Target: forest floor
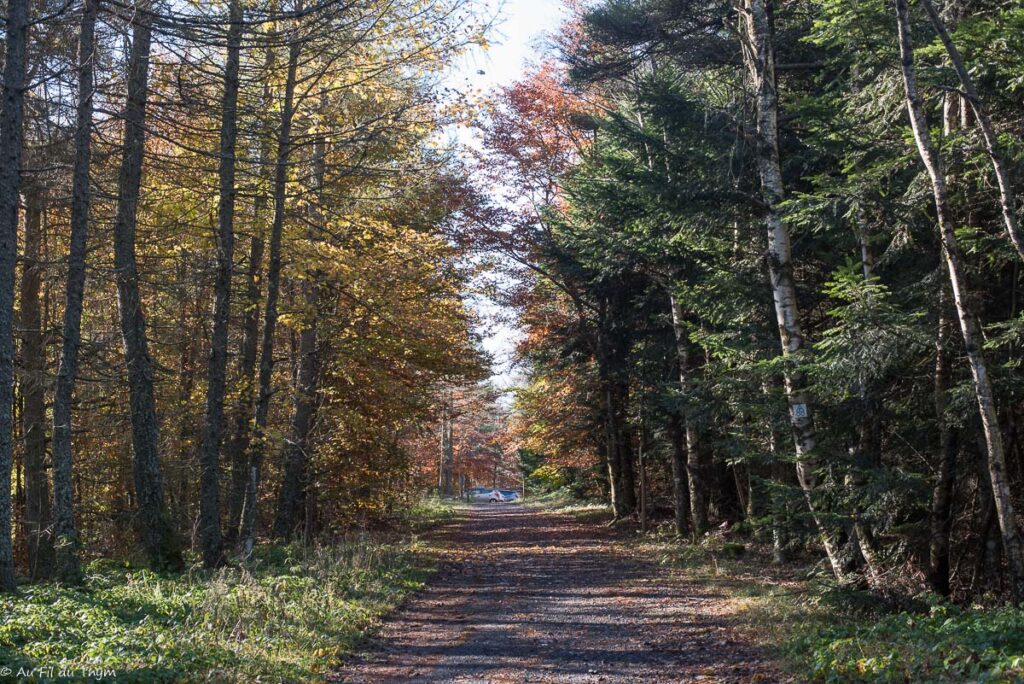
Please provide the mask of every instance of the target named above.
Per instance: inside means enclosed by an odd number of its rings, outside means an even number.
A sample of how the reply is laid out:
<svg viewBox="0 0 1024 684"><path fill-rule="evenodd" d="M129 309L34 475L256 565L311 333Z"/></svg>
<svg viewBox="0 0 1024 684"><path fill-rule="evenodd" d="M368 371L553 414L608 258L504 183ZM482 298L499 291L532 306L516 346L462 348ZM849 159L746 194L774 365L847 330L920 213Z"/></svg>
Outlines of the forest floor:
<svg viewBox="0 0 1024 684"><path fill-rule="evenodd" d="M411 681L434 682L776 682L785 679L750 636L741 602L707 582L694 582L675 568L658 565L657 558L620 531L579 516L521 507L480 505L461 509L455 519L429 535L441 558L439 571L432 581L387 620L377 636L332 679L344 683Z"/></svg>

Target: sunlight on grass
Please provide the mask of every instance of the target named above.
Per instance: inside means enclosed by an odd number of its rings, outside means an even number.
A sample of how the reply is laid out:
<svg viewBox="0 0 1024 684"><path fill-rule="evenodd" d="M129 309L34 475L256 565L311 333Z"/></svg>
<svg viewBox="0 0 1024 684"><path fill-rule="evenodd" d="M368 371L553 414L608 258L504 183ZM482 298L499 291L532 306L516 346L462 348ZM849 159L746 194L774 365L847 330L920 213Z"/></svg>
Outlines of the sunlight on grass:
<svg viewBox="0 0 1024 684"><path fill-rule="evenodd" d="M114 670L118 681L172 682L195 681L305 681L331 671L377 621L425 581L432 569L425 545L411 537L383 542L362 535L334 545L314 548L295 545L258 548L255 558L245 565L213 571L192 570L179 575L161 575L101 559L88 566L85 586L72 588L44 584L26 587L19 596L0 598L0 665L13 669L54 668L35 672L39 679L55 676L62 668L77 672ZM428 501L407 512L408 519L418 530L452 515L451 506Z"/></svg>
<svg viewBox="0 0 1024 684"><path fill-rule="evenodd" d="M783 667L799 681L836 683L855 682L891 683L906 682L1024 682L1024 610L1008 608L957 607L928 594L898 599L836 586L813 573L813 567L797 563L784 567L771 565L769 549L746 538L744 545L714 534L697 543L679 543L663 532L636 539L635 545L659 559L660 563L682 572L689 580L711 586L729 602L729 612L742 621L745 633L776 655Z"/></svg>

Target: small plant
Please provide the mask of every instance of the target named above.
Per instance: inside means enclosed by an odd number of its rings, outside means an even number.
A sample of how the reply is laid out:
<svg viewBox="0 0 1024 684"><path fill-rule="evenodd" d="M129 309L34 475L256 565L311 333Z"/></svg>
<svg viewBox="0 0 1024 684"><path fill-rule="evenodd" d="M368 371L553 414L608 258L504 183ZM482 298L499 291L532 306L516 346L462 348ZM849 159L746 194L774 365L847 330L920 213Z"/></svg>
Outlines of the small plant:
<svg viewBox="0 0 1024 684"><path fill-rule="evenodd" d="M397 540L386 545L363 535L330 546L312 547L294 545L259 548L251 562L242 566L164 576L145 570L132 570L111 561L98 561L88 566L86 583L81 589L42 584L27 588L20 596L0 598L0 664L13 669L43 667L82 672L94 669L115 673L118 681L171 682L209 681L250 682L261 676L268 681L306 681L334 667L372 625L408 593L421 585L429 569L413 542Z"/></svg>

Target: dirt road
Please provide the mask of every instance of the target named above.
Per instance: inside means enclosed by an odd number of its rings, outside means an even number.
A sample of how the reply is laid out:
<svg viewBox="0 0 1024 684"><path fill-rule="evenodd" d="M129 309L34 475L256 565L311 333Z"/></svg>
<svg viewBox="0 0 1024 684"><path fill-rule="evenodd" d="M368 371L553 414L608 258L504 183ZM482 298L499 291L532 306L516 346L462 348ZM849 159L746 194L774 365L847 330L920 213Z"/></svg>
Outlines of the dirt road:
<svg viewBox="0 0 1024 684"><path fill-rule="evenodd" d="M500 505L475 507L463 512L436 535L444 552L441 571L431 584L392 616L376 639L334 677L339 682L572 682L772 682L780 680L763 656L736 634L728 601L706 586L689 584L648 560L631 557L619 533L596 524L582 522L570 516Z"/></svg>

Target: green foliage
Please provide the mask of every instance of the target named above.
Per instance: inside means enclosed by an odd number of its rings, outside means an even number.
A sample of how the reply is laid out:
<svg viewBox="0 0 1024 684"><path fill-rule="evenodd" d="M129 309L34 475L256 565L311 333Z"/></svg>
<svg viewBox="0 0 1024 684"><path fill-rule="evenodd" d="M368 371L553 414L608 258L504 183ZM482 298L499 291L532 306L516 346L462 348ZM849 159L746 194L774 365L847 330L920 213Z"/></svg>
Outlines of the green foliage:
<svg viewBox="0 0 1024 684"><path fill-rule="evenodd" d="M828 683L870 682L880 684L911 682L1016 682L1024 679L1024 609L1004 608L957 607L931 594L886 596L806 579L807 567L794 564L782 567L769 564L770 550L763 544L748 541L743 554L736 554L733 548L741 545L728 536L709 536L697 544L678 544L669 536L637 539L637 546L659 556L661 564L671 567L696 583L710 583L723 602L732 602L754 631L755 639L781 656L781 664L797 681Z"/></svg>
<svg viewBox="0 0 1024 684"><path fill-rule="evenodd" d="M534 484L547 492L555 491L566 486L568 479L564 469L551 465L543 465L534 470L530 475L531 483Z"/></svg>
<svg viewBox="0 0 1024 684"><path fill-rule="evenodd" d="M402 509L401 515L403 524L410 529L419 530L428 528L452 518L455 510L452 503L435 496L421 498L410 505Z"/></svg>
<svg viewBox="0 0 1024 684"><path fill-rule="evenodd" d="M821 340L814 346L819 353L812 371L820 384L819 391L823 396L844 388L849 392L853 385L869 383L881 379L914 353L925 351L929 341L925 333L916 324L923 316L919 313L906 313L897 306L889 289L876 276L866 280L859 271L861 266L848 261L825 286L824 291L836 304L828 313L834 324L822 332Z"/></svg>
<svg viewBox="0 0 1024 684"><path fill-rule="evenodd" d="M881 617L828 622L816 621L801 628L796 638L786 645L785 653L795 671L815 682L1001 682L1020 681L1024 674L1024 610L1008 608L996 610L964 609L942 604L934 606L927 615L902 612Z"/></svg>
<svg viewBox="0 0 1024 684"><path fill-rule="evenodd" d="M19 596L0 599L0 664L10 667L116 671L117 681L148 682L233 681L305 681L333 668L374 622L423 581L428 571L413 542L383 544L364 537L334 545L312 548L297 545L258 548L256 558L246 566L209 572L192 571L179 575L160 575L102 560L90 564L83 588L70 588L47 584L28 587Z"/></svg>

